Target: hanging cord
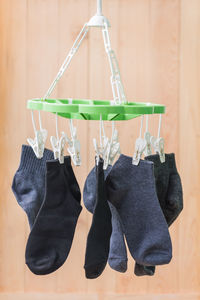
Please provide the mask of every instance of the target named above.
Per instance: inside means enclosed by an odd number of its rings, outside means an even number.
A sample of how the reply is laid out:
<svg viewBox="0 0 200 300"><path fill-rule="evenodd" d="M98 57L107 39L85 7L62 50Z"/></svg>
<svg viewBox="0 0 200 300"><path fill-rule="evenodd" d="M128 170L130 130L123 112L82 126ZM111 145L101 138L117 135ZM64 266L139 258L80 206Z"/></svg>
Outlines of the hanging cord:
<svg viewBox="0 0 200 300"><path fill-rule="evenodd" d="M158 129L157 138L160 138L160 134L162 122L162 114L160 114L159 117L159 124Z"/></svg>
<svg viewBox="0 0 200 300"><path fill-rule="evenodd" d="M34 113L32 109L31 112L31 117L34 131L35 135L37 131L36 129L36 125L34 117ZM39 123L40 131L44 130L43 129L42 126L41 115L40 111L38 111L39 117Z"/></svg>
<svg viewBox="0 0 200 300"><path fill-rule="evenodd" d="M58 126L58 115L56 112L56 134L57 142L59 139Z"/></svg>
<svg viewBox="0 0 200 300"><path fill-rule="evenodd" d="M36 127L35 123L33 110L31 110L31 115L32 123L34 131L35 135L36 133Z"/></svg>
<svg viewBox="0 0 200 300"><path fill-rule="evenodd" d="M147 113L146 118L146 132L148 132L149 120L149 115Z"/></svg>
<svg viewBox="0 0 200 300"><path fill-rule="evenodd" d="M146 142L146 147L144 151L145 156L148 156L152 154L151 145L151 135L149 131L148 132L149 128L149 115L146 115L146 127L144 135L144 138Z"/></svg>
<svg viewBox="0 0 200 300"><path fill-rule="evenodd" d="M113 144L113 140L115 131L115 123L116 122L112 121L112 129L111 142L111 146Z"/></svg>
<svg viewBox="0 0 200 300"><path fill-rule="evenodd" d="M102 121L103 123L102 118L102 113L100 116L100 120L99 124L100 128L99 127L100 133L100 148L102 149L103 146L102 141L102 123L103 125ZM104 132L105 134L105 131Z"/></svg>
<svg viewBox="0 0 200 300"><path fill-rule="evenodd" d="M144 120L144 115L142 115L141 120L140 129L139 134L139 138L142 138L143 122Z"/></svg>

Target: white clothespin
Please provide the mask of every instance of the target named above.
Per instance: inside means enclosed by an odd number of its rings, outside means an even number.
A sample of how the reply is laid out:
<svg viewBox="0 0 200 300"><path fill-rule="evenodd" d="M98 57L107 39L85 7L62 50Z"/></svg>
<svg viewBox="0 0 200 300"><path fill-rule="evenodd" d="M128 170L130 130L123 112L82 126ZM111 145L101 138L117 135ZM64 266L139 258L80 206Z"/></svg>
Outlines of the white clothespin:
<svg viewBox="0 0 200 300"><path fill-rule="evenodd" d="M58 139L54 136L50 136L52 137L50 139L54 154L54 158L59 160L59 161L62 165L64 162L64 149L66 142L65 136L64 136L62 132L62 135L60 139Z"/></svg>
<svg viewBox="0 0 200 300"><path fill-rule="evenodd" d="M106 143L105 142L105 147L101 147L101 146L99 147L96 139L94 137L93 142L93 144L94 146L97 159L96 160L97 166L98 164L100 156L101 157L104 159L105 158L105 154L107 150L108 144L108 139Z"/></svg>
<svg viewBox="0 0 200 300"><path fill-rule="evenodd" d="M79 166L81 165L80 146L80 142L77 138L77 131L76 127L73 126L73 122L74 121L70 120L70 129L71 139L68 138L66 134L65 133L65 137L66 139L68 144L68 148L67 149L70 155L75 166Z"/></svg>
<svg viewBox="0 0 200 300"><path fill-rule="evenodd" d="M64 149L66 142L66 140L64 132L62 132L61 137L62 138L59 138L58 131L58 118L56 113L56 138L55 136L51 136L50 141L53 149L54 155L54 159L58 159L61 164L65 163L64 162Z"/></svg>
<svg viewBox="0 0 200 300"><path fill-rule="evenodd" d="M104 162L103 168L104 170L107 169L108 165L113 163L114 160L117 154L120 154L120 145L118 141L118 132L115 128L115 124L113 120L112 123L112 132L111 139L110 139L106 136L104 127L101 115L100 118L100 148L98 145L96 139L93 139L93 142L97 158L97 164L99 160L100 155L103 158Z"/></svg>
<svg viewBox="0 0 200 300"><path fill-rule="evenodd" d="M145 156L148 156L152 154L151 147L151 135L149 131L148 132L148 127L149 115L146 115L146 130L144 136L145 141L146 139L146 147L144 151Z"/></svg>
<svg viewBox="0 0 200 300"><path fill-rule="evenodd" d="M120 148L120 144L118 138L118 132L116 128L115 130L115 124L113 120L112 123L112 131L111 144L109 156L109 164L111 164L112 165L114 160L116 156L117 155L121 153Z"/></svg>
<svg viewBox="0 0 200 300"><path fill-rule="evenodd" d="M103 149L104 152L103 155L104 162L103 169L106 170L109 164L110 160L111 144L111 143L108 138L107 141L106 140L105 145Z"/></svg>
<svg viewBox="0 0 200 300"><path fill-rule="evenodd" d="M151 143L154 149L155 153L158 153L160 158L161 163L164 163L165 161L164 143L164 138L161 138L160 136L161 124L162 120L162 116L160 113L159 122L158 133L157 138L153 137L151 137Z"/></svg>
<svg viewBox="0 0 200 300"><path fill-rule="evenodd" d="M33 111L31 111L32 121L33 126L35 135L35 137L34 139L30 138L27 138L27 141L32 148L37 158L41 159L43 156L45 145L45 144L47 137L48 133L47 130L42 128L42 124L41 120L40 111L39 112L39 120L40 130L36 130L36 127L34 119Z"/></svg>
<svg viewBox="0 0 200 300"><path fill-rule="evenodd" d="M104 128L102 118L102 116L100 116L100 145L99 147L97 141L94 137L93 142L97 159L95 160L98 166L99 158L102 157L104 161L104 165L103 168L106 169L109 162L109 158L110 146L109 139L106 137ZM102 133L103 131L103 135Z"/></svg>
<svg viewBox="0 0 200 300"><path fill-rule="evenodd" d="M144 116L142 116L141 119L140 134L139 138L136 139L135 148L135 152L133 156L132 163L134 165L138 165L142 155L146 147L146 140L141 138L142 134L143 122Z"/></svg>

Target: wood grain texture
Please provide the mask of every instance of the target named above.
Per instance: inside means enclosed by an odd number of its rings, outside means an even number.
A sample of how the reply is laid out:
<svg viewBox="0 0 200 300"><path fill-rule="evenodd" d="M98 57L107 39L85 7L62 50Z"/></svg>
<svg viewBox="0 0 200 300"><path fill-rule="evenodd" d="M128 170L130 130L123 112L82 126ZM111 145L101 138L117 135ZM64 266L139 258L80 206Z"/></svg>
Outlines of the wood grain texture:
<svg viewBox="0 0 200 300"><path fill-rule="evenodd" d="M199 83L200 77L200 4L199 0L192 0L189 5L187 0L183 0L181 12L181 29L180 84L180 95L179 110L180 114L179 121L180 132L179 139L180 166L184 188L185 208L180 222L179 257L179 271L180 269L179 285L182 292L187 292L191 290L199 291L200 285L199 267L200 257L200 253L199 249L200 243L200 220L198 214L200 210L200 187L199 183L200 179L200 158L199 154L200 144L200 124L199 120L200 110L200 87ZM192 267L192 273L190 271Z"/></svg>
<svg viewBox="0 0 200 300"><path fill-rule="evenodd" d="M91 223L91 215L83 208L78 224L70 254L64 266L54 273L47 276L34 276L24 264L24 252L29 230L27 219L22 209L18 206L10 188L13 176L18 166L21 148L21 144L26 143L26 138L33 135L30 113L26 108L26 99L43 96L82 26L95 11L96 0L1 0L0 5L0 94L1 98L0 123L0 300L24 299L67 300L111 300L115 299L124 300L200 300L200 220L198 216L200 192L200 159L199 155L200 143L200 89L199 85L200 73L200 0L112 0L104 1L103 10L111 23L111 43L118 59L128 101L149 101L166 104L167 112L163 119L162 134L166 141L166 152L175 152L184 188L185 208L179 219L170 230L173 243L173 260L169 265L157 268L155 276L150 278L139 278L133 275L134 262L129 254L128 271L124 274L116 273L108 267L98 280L85 280L83 267L87 234ZM103 44L101 30L92 29L73 60L68 70L59 83L52 96L63 98L67 97L108 99L112 98L110 83L110 71ZM99 124L95 121L75 121L81 143L82 166L74 169L82 190L87 174L94 165L94 151L92 141L93 137L99 137ZM140 118L126 122L116 122L120 137L121 149L124 154L132 155L134 150L134 141L138 134ZM55 116L42 112L42 120L50 135L55 135ZM155 136L158 124L158 116L152 116L150 120L150 130ZM67 120L59 119L59 131L65 130L69 133ZM111 132L111 124L106 121L105 126L107 132ZM47 147L51 147L48 140Z"/></svg>
<svg viewBox="0 0 200 300"><path fill-rule="evenodd" d="M126 295L122 294L116 295L109 295L87 294L75 294L77 295L71 294L51 294L47 293L43 294L33 293L29 293L23 294L19 293L11 294L6 293L2 293L1 295L0 293L0 300L12 300L16 299L25 300L116 300L114 299L121 300L161 300L159 299L166 300L198 300L200 299L200 295L198 294L169 294L165 295L161 294L155 295L150 294L148 295Z"/></svg>

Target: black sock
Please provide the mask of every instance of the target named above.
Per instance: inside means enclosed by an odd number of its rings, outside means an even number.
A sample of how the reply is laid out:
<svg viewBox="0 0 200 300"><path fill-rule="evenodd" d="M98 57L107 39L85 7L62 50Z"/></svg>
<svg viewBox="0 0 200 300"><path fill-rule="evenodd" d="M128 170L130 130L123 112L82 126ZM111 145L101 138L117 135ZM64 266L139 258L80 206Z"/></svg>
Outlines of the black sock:
<svg viewBox="0 0 200 300"><path fill-rule="evenodd" d="M70 157L65 157L64 164L60 164L58 160L50 161L46 163L47 172L46 173L46 192L44 200L28 239L25 256L27 265L32 272L37 275L43 275L51 273L60 267L65 261L70 251L78 218L82 208L80 204L81 194L71 166L71 161Z"/></svg>
<svg viewBox="0 0 200 300"><path fill-rule="evenodd" d="M27 145L22 145L22 149L21 156L20 165L14 176L12 185L12 189L18 203L23 209L26 213L28 217L30 228L32 228L36 217L43 201L45 192L45 179L46 161L53 159L53 152L47 149L44 150L43 158L39 159L35 156L32 148Z"/></svg>
<svg viewBox="0 0 200 300"><path fill-rule="evenodd" d="M165 154L166 159L164 163L160 163L160 159L158 154L149 156L144 159L154 162L154 172L156 184L156 188L159 202L168 225L169 226L174 222L182 210L183 208L183 196L181 180L176 167L175 156L172 152L172 154ZM155 266L149 267L144 266L136 263L134 273L138 276L142 276L147 275L152 276L155 272Z"/></svg>
<svg viewBox="0 0 200 300"><path fill-rule="evenodd" d="M122 226L120 218L116 209L112 204L108 202L111 211L112 219L112 233L110 239L110 247L109 252L108 263L111 268L119 272L126 272L127 268L127 252L124 235ZM85 182L83 192L83 201L87 209L93 214L96 202L96 168L94 167L88 175ZM112 168L113 167L109 165L105 171L104 169L104 180L107 177Z"/></svg>
<svg viewBox="0 0 200 300"><path fill-rule="evenodd" d="M86 277L90 279L96 278L101 275L107 263L109 253L110 237L112 232L111 215L110 209L107 200L105 186L103 166L103 161L100 157L99 162L97 167L96 165L96 203L93 215L92 223L87 239L85 259L85 265L84 265Z"/></svg>

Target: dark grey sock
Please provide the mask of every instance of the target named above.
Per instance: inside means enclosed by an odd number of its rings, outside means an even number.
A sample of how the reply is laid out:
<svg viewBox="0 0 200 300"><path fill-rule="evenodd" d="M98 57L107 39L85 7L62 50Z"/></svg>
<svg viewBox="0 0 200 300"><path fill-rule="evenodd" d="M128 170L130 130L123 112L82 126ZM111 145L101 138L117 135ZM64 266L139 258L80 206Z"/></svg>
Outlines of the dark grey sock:
<svg viewBox="0 0 200 300"><path fill-rule="evenodd" d="M152 155L145 158L147 160L154 162L154 171L156 183L156 188L159 201L164 215L168 225L169 226L174 222L182 210L183 208L183 197L181 180L176 167L175 156L174 154L166 154L165 157L166 158L165 163L161 163L158 153L157 155ZM149 267L142 266L136 263L134 272L136 276L153 275L155 272L155 266Z"/></svg>
<svg viewBox="0 0 200 300"><path fill-rule="evenodd" d="M86 278L93 279L99 277L102 273L107 263L109 252L110 238L112 231L111 214L106 195L106 194L103 165L103 161L100 157L97 167L96 165L96 200L95 207L93 215L92 223L87 239L86 251L85 258L85 266L84 264Z"/></svg>
<svg viewBox="0 0 200 300"><path fill-rule="evenodd" d="M180 177L176 169L175 156L174 154L165 154L166 159L164 163L161 163L160 160L159 155L155 154L157 155L152 155L145 158L145 159L154 163L154 174L155 176L157 193L162 210L165 216L167 222L169 226L173 223L180 213L183 207L182 187Z"/></svg>
<svg viewBox="0 0 200 300"><path fill-rule="evenodd" d="M112 232L110 240L110 248L109 253L108 262L111 268L119 272L125 272L127 269L127 253L122 226L119 215L115 207L110 203L109 204L112 216ZM94 212L96 197L95 198L96 192L96 172L94 167L89 174L86 179L83 191L83 200L86 208L92 213ZM113 166L109 166L104 172L105 179L106 178Z"/></svg>
<svg viewBox="0 0 200 300"><path fill-rule="evenodd" d="M132 257L140 264L149 266L156 265L160 265L169 263L172 257L172 247L167 224L159 204L158 199L156 194L154 173L153 172L153 163L149 161L143 161L141 160L138 166L132 165L132 158L124 155L121 155L117 162L115 163L106 179L107 195L110 202L116 207L122 221L127 242Z"/></svg>
<svg viewBox="0 0 200 300"><path fill-rule="evenodd" d="M46 183L45 181L46 191L44 200L35 221L27 242L25 257L26 259L26 263L32 272L37 275L43 275L48 274L58 269L65 261L70 251L78 218L82 209L80 202L81 197L80 190L71 166L71 157L65 157L64 164L60 164L58 160L54 160L46 162Z"/></svg>
<svg viewBox="0 0 200 300"><path fill-rule="evenodd" d="M123 273L127 271L127 262L128 260L127 255L127 251L124 236L124 232L120 217L115 206L110 203L109 203L112 215L112 222L113 230L111 236L110 245L110 249L108 262L111 268L115 270L116 271L121 272Z"/></svg>
<svg viewBox="0 0 200 300"><path fill-rule="evenodd" d="M53 159L53 152L47 149L44 150L43 158L39 159L36 157L31 147L27 145L22 145L21 158L19 167L14 176L12 184L12 189L18 203L23 209L26 213L28 217L30 228L32 228L34 222L42 203L44 197L45 191L45 179L46 161Z"/></svg>

